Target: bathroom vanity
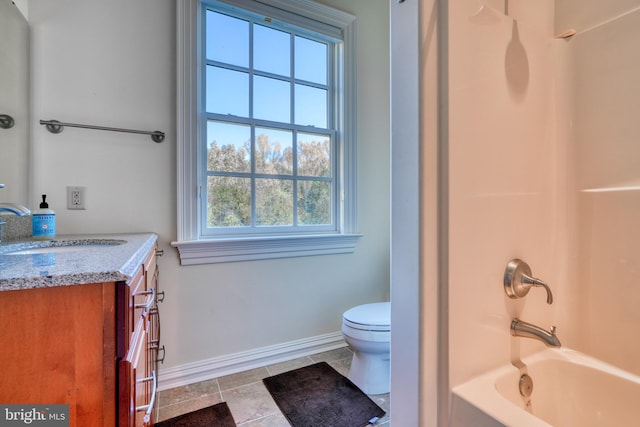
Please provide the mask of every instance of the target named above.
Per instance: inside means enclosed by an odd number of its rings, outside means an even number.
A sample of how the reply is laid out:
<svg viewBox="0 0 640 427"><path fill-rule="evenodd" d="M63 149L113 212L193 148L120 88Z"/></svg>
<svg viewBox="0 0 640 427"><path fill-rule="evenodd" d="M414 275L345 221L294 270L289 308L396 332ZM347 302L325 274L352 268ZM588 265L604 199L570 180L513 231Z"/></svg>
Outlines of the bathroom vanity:
<svg viewBox="0 0 640 427"><path fill-rule="evenodd" d="M157 377L157 362L160 349L158 300L157 235L151 233L105 236L64 237L48 243L0 244L0 387L0 403L25 405L46 404L69 404L69 426L83 427L90 426L119 427L149 426L153 424Z"/></svg>

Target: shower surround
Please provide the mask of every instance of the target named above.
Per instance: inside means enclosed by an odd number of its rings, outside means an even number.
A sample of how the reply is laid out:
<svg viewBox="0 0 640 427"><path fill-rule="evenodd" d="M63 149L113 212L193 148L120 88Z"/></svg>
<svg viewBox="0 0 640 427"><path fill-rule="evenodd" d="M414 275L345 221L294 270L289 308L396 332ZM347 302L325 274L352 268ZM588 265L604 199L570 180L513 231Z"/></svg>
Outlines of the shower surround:
<svg viewBox="0 0 640 427"><path fill-rule="evenodd" d="M638 375L640 371L640 341L628 338L640 335L640 254L634 249L640 240L640 107L640 53L634 46L640 38L640 7L637 1L620 0L589 5L577 0L536 0L486 1L468 0L449 2L448 40L449 101L449 381L452 388L492 369L544 349L540 342L510 336L509 325L514 317L545 327L554 324L564 347L573 348ZM553 289L554 303L547 306L545 292L533 289L524 299L510 300L501 289L505 263L513 258L521 258ZM563 40L554 36L574 28L577 35Z"/></svg>

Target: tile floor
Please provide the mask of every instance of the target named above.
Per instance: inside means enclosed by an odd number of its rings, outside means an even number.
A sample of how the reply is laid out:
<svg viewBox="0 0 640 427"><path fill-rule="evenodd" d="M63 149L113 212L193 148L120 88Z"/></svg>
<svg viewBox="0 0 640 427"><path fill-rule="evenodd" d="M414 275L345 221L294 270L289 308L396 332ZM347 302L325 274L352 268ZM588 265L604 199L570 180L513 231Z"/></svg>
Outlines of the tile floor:
<svg viewBox="0 0 640 427"><path fill-rule="evenodd" d="M325 361L339 372L346 376L351 362L352 354L348 347L339 349L247 371L159 392L158 397L158 420L160 421L226 400L238 427L289 427L289 424L281 413L262 382L262 378L318 362ZM391 427L389 414L390 394L370 396L387 414L373 426ZM320 427L340 427L338 426L316 426Z"/></svg>

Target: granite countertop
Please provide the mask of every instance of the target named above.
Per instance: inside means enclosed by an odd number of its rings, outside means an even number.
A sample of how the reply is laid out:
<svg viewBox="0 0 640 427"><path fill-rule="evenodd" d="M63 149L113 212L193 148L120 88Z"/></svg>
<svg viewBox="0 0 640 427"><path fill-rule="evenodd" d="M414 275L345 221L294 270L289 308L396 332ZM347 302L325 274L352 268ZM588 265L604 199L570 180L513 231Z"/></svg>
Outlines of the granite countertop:
<svg viewBox="0 0 640 427"><path fill-rule="evenodd" d="M46 253L37 253L37 248L43 246L42 241L23 241L0 244L0 291L16 290L47 287L130 280L135 273L157 241L157 235L153 233L138 233L132 234L69 235L57 237L53 240L43 243L48 247L60 247L65 249L56 252ZM80 248L72 245L79 242L87 245ZM26 253L15 254L18 250Z"/></svg>

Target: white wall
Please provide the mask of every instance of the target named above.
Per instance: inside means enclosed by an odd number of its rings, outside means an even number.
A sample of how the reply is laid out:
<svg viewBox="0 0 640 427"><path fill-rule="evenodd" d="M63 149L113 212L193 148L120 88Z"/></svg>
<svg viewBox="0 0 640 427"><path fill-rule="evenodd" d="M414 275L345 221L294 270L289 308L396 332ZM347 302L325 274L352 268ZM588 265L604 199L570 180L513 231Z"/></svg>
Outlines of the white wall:
<svg viewBox="0 0 640 427"><path fill-rule="evenodd" d="M176 238L175 93L175 2L168 0L113 1L87 0L29 0L29 11L33 34L33 121L47 119L118 127L166 131L167 139L158 145L145 136L68 128L56 136L35 123L32 130L35 158L33 175L35 194L48 193L51 207L58 213L58 230L60 234L157 231L165 256L159 260L160 286L167 294L162 307L162 339L168 351L161 372L209 359L339 331L342 312L353 305L389 298L389 46L388 3L384 0L322 1L358 16L358 134L359 138L358 171L359 231L364 234L354 254L181 267L175 250L168 244ZM80 185L88 187L87 211L65 210L65 186Z"/></svg>

